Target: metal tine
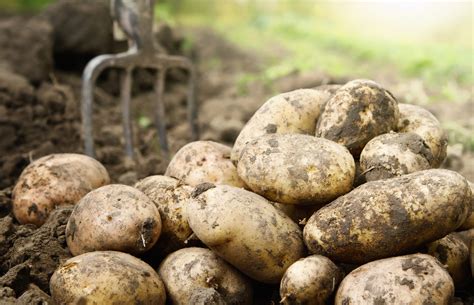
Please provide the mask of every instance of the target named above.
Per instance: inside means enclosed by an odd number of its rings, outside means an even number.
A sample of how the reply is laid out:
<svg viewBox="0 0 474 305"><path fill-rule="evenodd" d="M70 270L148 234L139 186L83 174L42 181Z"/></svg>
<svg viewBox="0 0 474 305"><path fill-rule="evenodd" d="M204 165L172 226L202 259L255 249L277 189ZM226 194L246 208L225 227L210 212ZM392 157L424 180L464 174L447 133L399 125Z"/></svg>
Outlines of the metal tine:
<svg viewBox="0 0 474 305"><path fill-rule="evenodd" d="M133 158L134 153L133 142L132 130L131 117L131 97L132 75L132 68L126 68L124 72L121 77L121 87L120 96L122 104L122 113L123 129L125 144L125 152L128 157Z"/></svg>
<svg viewBox="0 0 474 305"><path fill-rule="evenodd" d="M169 150L167 138L166 127L165 115L164 98L165 85L166 71L165 67L157 70L157 77L155 85L155 90L157 97L156 103L155 122L158 132L160 147L162 151L162 156L169 160Z"/></svg>

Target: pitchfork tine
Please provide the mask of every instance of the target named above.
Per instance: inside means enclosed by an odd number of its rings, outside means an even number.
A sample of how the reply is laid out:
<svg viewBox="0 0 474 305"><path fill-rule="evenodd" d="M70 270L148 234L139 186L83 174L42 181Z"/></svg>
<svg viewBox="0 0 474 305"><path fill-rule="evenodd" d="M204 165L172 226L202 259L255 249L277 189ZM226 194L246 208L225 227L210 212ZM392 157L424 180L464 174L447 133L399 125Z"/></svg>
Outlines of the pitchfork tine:
<svg viewBox="0 0 474 305"><path fill-rule="evenodd" d="M199 133L197 118L196 94L195 87L195 72L193 67L189 67L189 84L187 100L188 116L188 120L191 125L191 132L192 140L195 141L198 139Z"/></svg>
<svg viewBox="0 0 474 305"><path fill-rule="evenodd" d="M167 158L169 153L168 143L167 138L166 132L165 111L163 96L164 96L165 85L166 69L158 69L157 72L157 78L155 86L156 96L157 94L156 106L156 110L155 123L158 130L159 139L160 147L164 156Z"/></svg>
<svg viewBox="0 0 474 305"><path fill-rule="evenodd" d="M132 128L130 112L131 89L132 79L132 71L130 68L126 68L122 77L121 90L122 112L123 128L125 144L125 150L128 157L133 158L133 145Z"/></svg>

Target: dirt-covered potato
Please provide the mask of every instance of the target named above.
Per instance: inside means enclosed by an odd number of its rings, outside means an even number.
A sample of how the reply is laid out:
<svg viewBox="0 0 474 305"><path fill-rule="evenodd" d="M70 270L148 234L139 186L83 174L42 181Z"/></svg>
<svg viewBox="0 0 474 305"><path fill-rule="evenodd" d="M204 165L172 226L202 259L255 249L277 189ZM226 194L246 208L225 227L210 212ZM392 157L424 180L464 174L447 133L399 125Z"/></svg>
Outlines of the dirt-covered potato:
<svg viewBox="0 0 474 305"><path fill-rule="evenodd" d="M193 187L184 184L178 180L170 177L158 175L154 175L146 178L138 182L135 187L149 197L157 206L161 215L162 229L160 237L156 245L157 250L165 254L168 254L185 246L185 243L192 233L192 231L185 216L185 207L193 191Z"/></svg>
<svg viewBox="0 0 474 305"><path fill-rule="evenodd" d="M252 304L252 287L249 279L244 276L210 250L203 248L191 247L193 248L185 248L172 253L166 257L160 265L158 272L163 281L172 304L179 305L195 304L199 300L208 300L207 304L217 304L213 299L224 301L224 304L233 305L231 304L239 305ZM219 297L215 298L216 293Z"/></svg>
<svg viewBox="0 0 474 305"><path fill-rule="evenodd" d="M386 90L373 81L360 79L349 82L340 88L327 102L319 118L316 128L316 136L328 139L346 146L355 157L359 156L366 143L376 136L396 129L399 118L399 113L396 99Z"/></svg>
<svg viewBox="0 0 474 305"><path fill-rule="evenodd" d="M344 278L340 285L335 298L335 305L399 304L426 304L449 305L454 293L454 284L449 274L437 260L431 256L424 254L414 254L403 256L395 257L374 261L357 268Z"/></svg>
<svg viewBox="0 0 474 305"><path fill-rule="evenodd" d="M108 184L110 181L109 175L103 165L94 159L84 155L76 154L53 154L41 158L33 162L24 169L15 186L13 192L13 212L17 220L22 224L31 223L39 226L44 223L52 210L59 205L74 204L86 194L92 190L101 186Z"/></svg>
<svg viewBox="0 0 474 305"><path fill-rule="evenodd" d="M400 103L399 105L400 117L398 123L398 132L413 132L419 135L424 140L426 144L431 150L433 157L432 168L438 168L446 157L447 151L447 136L445 132L442 128L438 120L427 110L419 106Z"/></svg>
<svg viewBox="0 0 474 305"><path fill-rule="evenodd" d="M53 274L50 281L50 289L52 297L57 304L97 304L137 304L164 305L166 298L165 288L159 276L152 267L137 258L125 253L110 251L98 251L87 253L71 258L61 265Z"/></svg>
<svg viewBox="0 0 474 305"><path fill-rule="evenodd" d="M286 271L282 279L280 286L280 290L281 304L294 305L322 305L327 304L337 287L342 278L342 274L338 267L330 260L323 256L317 255L313 255L299 260L290 266Z"/></svg>
<svg viewBox="0 0 474 305"><path fill-rule="evenodd" d="M314 213L304 228L304 237L306 245L312 253L324 255L335 261L347 263L365 263L375 259L406 253L424 244L441 238L458 228L464 221L467 216L470 202L470 190L467 180L456 172L440 169L430 169L395 178L368 182L362 185Z"/></svg>
<svg viewBox="0 0 474 305"><path fill-rule="evenodd" d="M151 248L159 238L161 230L161 221L159 211L151 199L137 189L126 185L112 184L97 189L84 196L75 206L66 226L66 238L69 249L74 256L87 252L103 250L114 250L136 254L144 252Z"/></svg>
<svg viewBox="0 0 474 305"><path fill-rule="evenodd" d="M241 271L256 280L266 283L278 283L286 269L294 262L303 256L305 251L300 228L290 218L270 204L265 198L243 189L224 185L215 186L208 184L197 186L192 199L187 206L186 212L190 226L200 240L221 257Z"/></svg>
<svg viewBox="0 0 474 305"><path fill-rule="evenodd" d="M457 236L459 238L460 238L469 248L471 240L474 240L474 228L472 229L455 232L451 233Z"/></svg>
<svg viewBox="0 0 474 305"><path fill-rule="evenodd" d="M238 173L250 189L272 201L289 204L299 204L314 205L328 202L351 190L355 174L355 165L353 157L345 147L329 140L314 137L309 135L293 134L272 134L263 136L248 143L243 150L237 166Z"/></svg>
<svg viewBox="0 0 474 305"><path fill-rule="evenodd" d="M429 148L420 136L414 133L389 133L387 134L379 135L368 142L362 151L360 158L361 169L364 174L367 181L371 181L396 177L422 170L430 169L433 161L433 156Z"/></svg>
<svg viewBox="0 0 474 305"><path fill-rule="evenodd" d="M244 147L251 141L267 134L291 134L295 133L300 134L313 134L316 126L316 122L325 103L331 96L334 88L330 86L325 87L312 89L300 89L293 91L280 94L271 98L261 106L243 128L235 142L232 150L231 157L232 161L237 162Z"/></svg>
<svg viewBox="0 0 474 305"><path fill-rule="evenodd" d="M473 183L469 181L469 185L471 190L471 206L470 211L468 214L468 216L465 221L460 228L461 230L465 230L474 229L474 183Z"/></svg>
<svg viewBox="0 0 474 305"><path fill-rule="evenodd" d="M196 186L202 183L224 184L239 187L245 187L244 183L240 178L237 173L236 167L230 159L231 148L220 143L209 141L196 141L186 145L179 150L170 162L165 174L167 176L173 177L191 186Z"/></svg>
<svg viewBox="0 0 474 305"><path fill-rule="evenodd" d="M469 269L469 248L461 239L454 234L449 234L443 238L436 241L432 242L427 245L427 254L435 257L444 265L454 281L456 287L461 287L470 276Z"/></svg>

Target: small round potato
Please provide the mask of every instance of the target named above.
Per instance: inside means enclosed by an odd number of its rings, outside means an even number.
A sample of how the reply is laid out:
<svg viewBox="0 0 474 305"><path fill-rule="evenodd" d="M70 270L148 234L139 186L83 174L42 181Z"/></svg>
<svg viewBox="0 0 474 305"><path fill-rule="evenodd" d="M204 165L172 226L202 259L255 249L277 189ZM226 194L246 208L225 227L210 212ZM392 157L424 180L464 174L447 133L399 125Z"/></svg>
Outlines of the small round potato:
<svg viewBox="0 0 474 305"><path fill-rule="evenodd" d="M466 219L470 201L470 189L466 179L456 172L440 169L430 169L390 179L367 182L314 213L304 228L304 236L305 242L310 252L326 256L335 261L345 263L365 263L372 260L406 253L414 250L427 243L441 238L458 228Z"/></svg>
<svg viewBox="0 0 474 305"><path fill-rule="evenodd" d="M426 304L449 305L454 294L454 284L449 274L437 260L431 256L423 254L409 255L384 259L371 262L356 269L344 278L340 285L335 298L335 305L344 305L348 304L355 305L380 304Z"/></svg>
<svg viewBox="0 0 474 305"><path fill-rule="evenodd" d="M474 229L474 183L470 182L469 181L469 185L471 190L471 208L469 214L468 212L468 216L465 221L460 228L460 230L465 230Z"/></svg>
<svg viewBox="0 0 474 305"><path fill-rule="evenodd" d="M165 288L158 274L148 265L137 258L125 253L110 251L98 251L83 254L69 259L56 270L50 279L50 289L52 297L57 304L89 304L93 305L112 304L139 304L164 305L166 298Z"/></svg>
<svg viewBox="0 0 474 305"><path fill-rule="evenodd" d="M168 254L186 246L186 241L193 232L192 231L185 216L185 207L193 192L193 187L181 183L180 181L170 177L158 175L154 175L146 178L138 182L135 187L149 197L155 203L159 210L161 217L162 225L162 229L160 237L155 247L163 254Z"/></svg>
<svg viewBox="0 0 474 305"><path fill-rule="evenodd" d="M321 88L309 89L301 89L277 95L271 98L261 106L243 128L235 142L231 155L231 160L237 162L244 147L251 141L267 134L291 134L295 133L300 134L312 134L316 126L316 122L325 103L332 96L334 86L326 86Z"/></svg>
<svg viewBox="0 0 474 305"><path fill-rule="evenodd" d="M222 144L210 141L196 141L186 145L179 150L170 162L166 171L165 175L176 178L184 183L192 186L196 186L202 183L224 184L239 187L244 187L245 185L238 175L236 168L230 159L231 148Z"/></svg>
<svg viewBox="0 0 474 305"><path fill-rule="evenodd" d="M447 151L447 136L445 132L442 128L438 120L427 110L419 106L400 103L399 105L400 117L398 123L398 132L413 132L419 135L430 149L433 156L433 160L431 167L438 168L446 157Z"/></svg>
<svg viewBox="0 0 474 305"><path fill-rule="evenodd" d="M388 133L376 137L369 141L364 148L360 156L360 161L361 169L365 174L366 181L371 181L396 177L422 170L431 169L430 165L433 161L433 157L429 148L420 136L414 133Z"/></svg>
<svg viewBox="0 0 474 305"><path fill-rule="evenodd" d="M108 184L110 181L109 175L103 165L94 159L84 155L76 154L53 154L41 158L28 165L23 171L13 191L13 212L17 220L22 224L30 223L40 226L45 222L52 210L59 205L74 205L86 194L92 190L101 186Z"/></svg>
<svg viewBox="0 0 474 305"><path fill-rule="evenodd" d="M135 254L142 253L150 249L159 238L161 230L161 221L158 209L155 205L145 194L134 188L126 185L112 184L97 189L89 193L80 200L74 208L66 226L66 239L70 252L74 255L101 250L115 250Z"/></svg>
<svg viewBox="0 0 474 305"><path fill-rule="evenodd" d="M317 124L316 131L316 136L328 139L346 146L355 157L359 156L366 143L376 136L396 129L399 118L399 112L396 99L386 90L373 81L360 79L349 82L340 88L327 102Z"/></svg>
<svg viewBox="0 0 474 305"><path fill-rule="evenodd" d="M322 305L327 304L330 298L333 294L342 278L342 274L338 267L330 260L324 256L312 255L297 261L288 268L283 277L280 286L280 290L281 304L292 305Z"/></svg>
<svg viewBox="0 0 474 305"><path fill-rule="evenodd" d="M162 278L170 299L173 304L178 305L194 304L198 301L202 301L207 300L206 304L218 304L221 300L224 304L233 305L231 304L239 305L252 304L252 287L249 279L244 276L211 251L207 249L203 248L192 247L179 250L167 256L160 265L158 272Z"/></svg>
<svg viewBox="0 0 474 305"><path fill-rule="evenodd" d="M242 152L237 168L239 175L243 179L250 189L270 200L287 204L297 204L314 205L326 203L351 190L355 174L355 165L353 157L345 147L328 140L307 135L295 134L270 134L249 142Z"/></svg>
<svg viewBox="0 0 474 305"><path fill-rule="evenodd" d="M469 277L469 248L461 239L454 234L449 234L443 238L428 244L427 247L427 254L435 257L444 265L454 281L456 287L461 287Z"/></svg>
<svg viewBox="0 0 474 305"><path fill-rule="evenodd" d="M186 207L186 213L190 226L199 239L217 254L235 267L255 280L267 283L278 283L286 269L294 262L303 256L305 251L300 228L290 218L270 204L265 198L240 188L222 185L216 186L206 184L196 187L193 198Z"/></svg>

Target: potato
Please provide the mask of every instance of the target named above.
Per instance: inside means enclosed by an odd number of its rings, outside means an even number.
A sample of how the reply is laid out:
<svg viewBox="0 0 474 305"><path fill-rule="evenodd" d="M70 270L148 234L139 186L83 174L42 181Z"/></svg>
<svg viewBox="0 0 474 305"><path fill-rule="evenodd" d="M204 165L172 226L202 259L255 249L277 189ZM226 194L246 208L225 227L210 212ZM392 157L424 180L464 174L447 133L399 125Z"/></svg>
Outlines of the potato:
<svg viewBox="0 0 474 305"><path fill-rule="evenodd" d="M244 147L251 141L267 134L291 134L295 133L300 134L312 134L315 129L317 120L320 114L322 108L332 94L333 87L324 87L320 89L300 89L280 94L271 98L261 106L243 128L235 142L231 154L231 160L237 162Z"/></svg>
<svg viewBox="0 0 474 305"><path fill-rule="evenodd" d="M471 203L470 211L468 214L468 216L465 221L461 226L460 228L461 230L465 230L474 229L474 185L473 183L469 181L469 185L471 190L471 199L470 203Z"/></svg>
<svg viewBox="0 0 474 305"><path fill-rule="evenodd" d="M310 305L327 304L339 283L342 279L342 274L338 267L330 260L323 256L313 255L299 260L290 266L286 271L282 279L280 286L280 290L281 304L296 305L301 304Z"/></svg>
<svg viewBox="0 0 474 305"><path fill-rule="evenodd" d="M224 184L239 187L244 187L245 185L238 175L235 166L230 159L231 148L222 144L210 141L196 141L186 145L179 150L170 162L166 171L165 175L170 176L182 181L187 184L192 186L196 186L202 183Z"/></svg>
<svg viewBox="0 0 474 305"><path fill-rule="evenodd" d="M158 272L162 278L170 299L173 304L178 305L194 304L198 301L207 300L206 304L213 303L218 304L220 303L212 300L221 300L225 304L252 304L252 287L249 279L245 277L210 250L202 248L193 247L179 250L167 256L160 265Z"/></svg>
<svg viewBox="0 0 474 305"><path fill-rule="evenodd" d="M474 240L474 228L472 229L461 231L451 233L453 234L460 239L465 243L468 248L470 245L471 240Z"/></svg>
<svg viewBox="0 0 474 305"><path fill-rule="evenodd" d="M431 256L422 254L409 255L384 259L371 262L356 269L344 278L340 285L335 298L335 305L398 304L426 304L449 305L454 293L454 286L451 278L448 273L438 261Z"/></svg>
<svg viewBox="0 0 474 305"><path fill-rule="evenodd" d="M98 251L83 254L69 259L56 270L50 279L50 289L52 297L57 304L95 304L99 305L114 304L143 304L164 305L166 298L165 288L158 274L148 265L142 261L128 254L114 251Z"/></svg>
<svg viewBox="0 0 474 305"><path fill-rule="evenodd" d="M200 240L218 255L244 273L254 279L266 283L278 283L287 267L304 255L305 251L300 228L290 218L274 207L264 198L258 195L240 188L222 185L216 186L205 184L197 187L194 193L194 197L186 207L186 214L191 228Z"/></svg>
<svg viewBox="0 0 474 305"><path fill-rule="evenodd" d="M97 189L89 193L80 200L74 208L66 226L66 239L70 252L74 255L101 250L114 250L136 254L145 252L153 246L159 238L161 230L161 221L158 209L148 197L138 190L129 186L116 184L112 184Z"/></svg>
<svg viewBox="0 0 474 305"><path fill-rule="evenodd" d="M328 139L346 146L355 157L359 156L366 143L378 135L383 134L396 129L399 118L399 113L396 100L389 92L373 81L360 79L349 82L340 88L327 102L324 109L319 118L316 128L316 136Z"/></svg>
<svg viewBox="0 0 474 305"><path fill-rule="evenodd" d="M431 151L420 136L414 133L388 133L376 137L369 141L364 148L360 156L360 163L362 172L365 172L365 177L367 181L371 181L396 177L422 170L430 169L433 158Z"/></svg>
<svg viewBox="0 0 474 305"><path fill-rule="evenodd" d="M464 221L467 215L470 197L470 190L466 179L457 173L452 171L439 169L430 169L395 178L369 182L362 185L314 213L304 228L304 236L305 242L310 252L326 256L335 261L346 263L365 263L375 259L407 253L424 244L441 238L458 228Z"/></svg>
<svg viewBox="0 0 474 305"><path fill-rule="evenodd" d="M289 217L296 223L301 225L306 223L307 219L309 219L315 211L316 211L321 207L315 206L307 206L295 205L283 204L276 202L269 201L274 207L282 212Z"/></svg>
<svg viewBox="0 0 474 305"><path fill-rule="evenodd" d="M399 132L413 132L419 135L425 142L432 152L433 157L432 168L438 168L446 157L447 151L447 136L445 132L442 128L438 120L427 110L419 106L400 103L399 106L400 116L397 128Z"/></svg>
<svg viewBox="0 0 474 305"><path fill-rule="evenodd" d="M461 287L469 277L469 248L461 239L454 234L448 234L448 235L436 241L432 242L427 245L427 254L435 257L444 265L454 281L456 287Z"/></svg>
<svg viewBox="0 0 474 305"><path fill-rule="evenodd" d="M53 154L41 158L33 162L24 169L13 190L13 212L17 220L22 224L30 223L39 226L45 222L51 212L56 206L61 205L74 204L86 194L90 191L101 186L108 184L110 180L109 176L104 166L94 159L84 155L76 154Z"/></svg>
<svg viewBox="0 0 474 305"><path fill-rule="evenodd" d="M160 237L155 247L160 253L168 254L185 246L187 240L193 232L192 231L185 216L185 207L193 191L193 187L184 184L178 180L173 178L159 175L155 175L146 178L138 182L135 187L149 197L157 206L161 216L162 228Z"/></svg>
<svg viewBox="0 0 474 305"><path fill-rule="evenodd" d="M237 166L238 173L251 190L273 201L288 204L301 204L314 205L328 202L351 190L355 174L355 165L353 157L345 147L331 141L307 135L293 134L273 134L263 136L248 143L243 150Z"/></svg>

